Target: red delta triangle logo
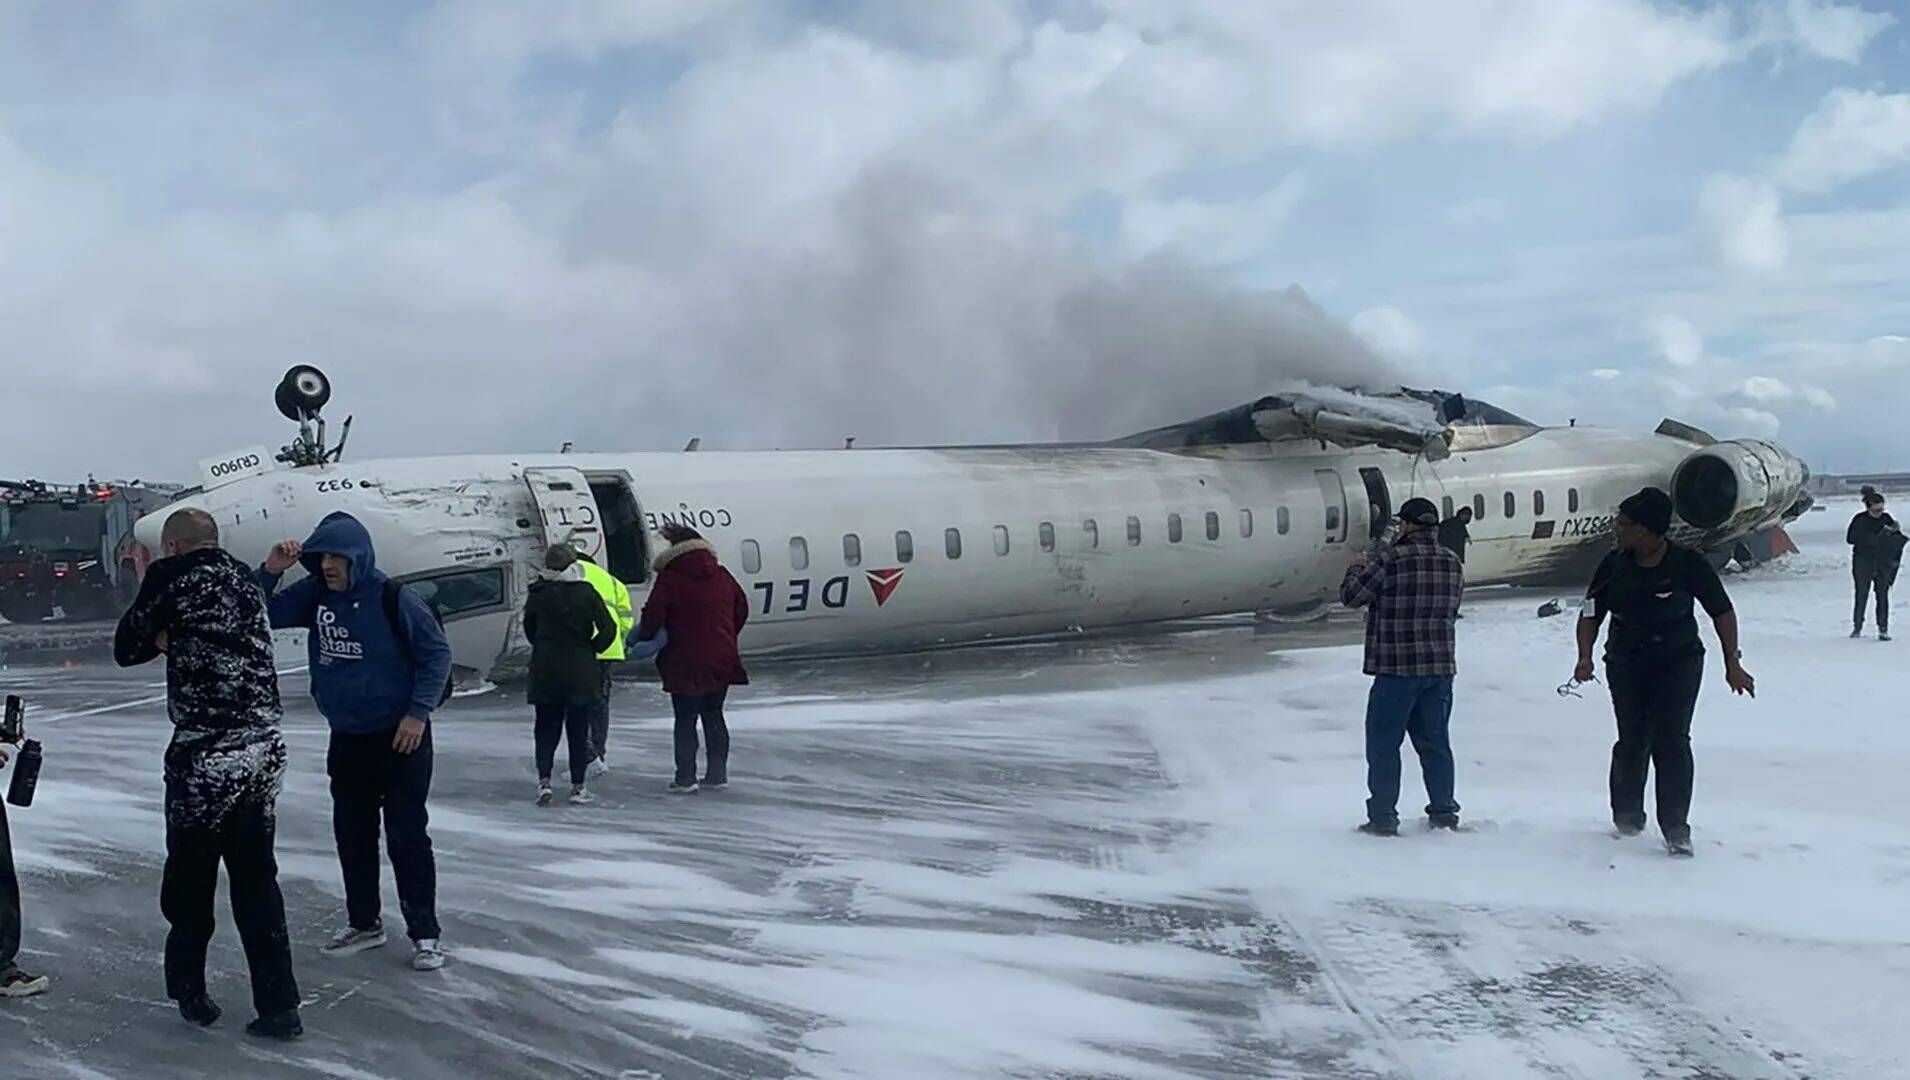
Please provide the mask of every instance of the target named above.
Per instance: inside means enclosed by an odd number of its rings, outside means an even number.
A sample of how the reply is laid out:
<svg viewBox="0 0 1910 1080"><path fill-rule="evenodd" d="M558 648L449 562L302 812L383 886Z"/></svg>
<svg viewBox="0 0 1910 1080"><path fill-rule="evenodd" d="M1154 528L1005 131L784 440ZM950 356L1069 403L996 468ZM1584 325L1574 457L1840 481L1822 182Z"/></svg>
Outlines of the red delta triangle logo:
<svg viewBox="0 0 1910 1080"><path fill-rule="evenodd" d="M900 567L891 569L869 570L864 572L879 608L885 605L901 583L905 570Z"/></svg>

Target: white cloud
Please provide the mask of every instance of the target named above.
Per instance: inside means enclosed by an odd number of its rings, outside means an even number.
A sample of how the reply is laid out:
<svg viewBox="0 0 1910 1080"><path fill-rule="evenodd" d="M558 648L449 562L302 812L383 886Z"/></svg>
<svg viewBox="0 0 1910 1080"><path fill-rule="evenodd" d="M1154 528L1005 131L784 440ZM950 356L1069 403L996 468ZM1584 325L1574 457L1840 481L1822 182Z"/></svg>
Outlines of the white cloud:
<svg viewBox="0 0 1910 1080"><path fill-rule="evenodd" d="M1698 210L1700 227L1718 259L1730 269L1764 274L1781 269L1789 258L1789 237L1778 193L1768 182L1746 177L1719 175L1707 179L1700 192Z"/></svg>
<svg viewBox="0 0 1910 1080"><path fill-rule="evenodd" d="M1228 202L1209 202L1183 198L1169 200L1143 197L1129 200L1122 209L1120 244L1129 257L1141 257L1167 252L1197 264L1227 266L1260 256L1270 249L1305 192L1304 176L1294 171L1261 195L1250 199Z"/></svg>
<svg viewBox="0 0 1910 1080"><path fill-rule="evenodd" d="M1891 14L1866 10L1862 5L1839 3L1834 0L1786 0L1782 5L1772 4L1763 9L1760 20L1762 37L1774 43L1788 45L1814 57L1851 64L1857 63L1873 40L1898 20Z"/></svg>
<svg viewBox="0 0 1910 1080"><path fill-rule="evenodd" d="M1910 93L1886 94L1839 88L1829 93L1810 116L1800 124L1773 175L1787 187L1800 191L1821 192L1910 162Z"/></svg>
<svg viewBox="0 0 1910 1080"><path fill-rule="evenodd" d="M1740 384L1739 392L1751 400L1764 403L1786 401L1792 398L1795 394L1791 387L1781 380L1768 376L1758 375L1747 378Z"/></svg>
<svg viewBox="0 0 1910 1080"><path fill-rule="evenodd" d="M1768 411L1746 407L1736 407L1729 410L1728 416L1738 427L1737 434L1768 438L1776 438L1784 426L1778 416Z"/></svg>
<svg viewBox="0 0 1910 1080"><path fill-rule="evenodd" d="M1807 404L1822 411L1834 411L1837 407L1837 399L1831 392L1820 387L1809 385L1803 385L1798 388L1800 394Z"/></svg>
<svg viewBox="0 0 1910 1080"><path fill-rule="evenodd" d="M1595 379L1608 382L1621 379L1626 375L1622 370L1612 368L1596 368L1589 373Z"/></svg>
<svg viewBox="0 0 1910 1080"><path fill-rule="evenodd" d="M1419 354L1424 344L1424 333L1415 321L1403 311L1394 306L1379 306L1359 311L1350 321L1351 330L1371 347L1383 355L1396 358L1412 358Z"/></svg>
<svg viewBox="0 0 1910 1080"><path fill-rule="evenodd" d="M1704 359L1704 340L1702 334L1689 321L1673 315L1662 315L1649 320L1646 328L1660 359L1676 368L1691 368Z"/></svg>

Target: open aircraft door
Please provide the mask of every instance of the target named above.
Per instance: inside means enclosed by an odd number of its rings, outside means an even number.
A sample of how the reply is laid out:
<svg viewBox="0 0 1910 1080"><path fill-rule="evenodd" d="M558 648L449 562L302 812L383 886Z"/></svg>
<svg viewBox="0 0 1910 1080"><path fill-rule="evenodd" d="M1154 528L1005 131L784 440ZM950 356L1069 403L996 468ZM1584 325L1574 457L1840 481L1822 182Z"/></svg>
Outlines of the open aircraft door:
<svg viewBox="0 0 1910 1080"><path fill-rule="evenodd" d="M533 467L524 469L524 478L530 490L540 519L546 544L569 543L601 564L604 557L605 533L601 514L588 480L580 470L567 467Z"/></svg>

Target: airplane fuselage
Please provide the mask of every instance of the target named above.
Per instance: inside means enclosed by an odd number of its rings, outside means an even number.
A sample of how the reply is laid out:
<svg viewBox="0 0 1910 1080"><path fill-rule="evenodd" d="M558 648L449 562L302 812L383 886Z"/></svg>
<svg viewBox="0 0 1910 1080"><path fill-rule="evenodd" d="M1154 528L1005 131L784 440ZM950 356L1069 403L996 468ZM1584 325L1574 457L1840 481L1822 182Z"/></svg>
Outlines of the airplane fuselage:
<svg viewBox="0 0 1910 1080"><path fill-rule="evenodd" d="M1561 579L1583 574L1606 549L1618 501L1647 484L1665 487L1696 447L1680 439L1582 428L1550 428L1436 461L1383 449L1324 449L1315 444L1230 445L1171 451L1102 447L576 454L419 458L279 469L210 487L183 501L213 512L228 550L254 563L279 539L302 538L331 511L350 511L371 530L380 569L423 590L443 615L460 666L482 673L517 667L528 653L518 616L544 545L574 542L628 583L639 608L648 594L660 523L677 520L700 530L749 595L752 615L742 641L747 653L844 653L914 649L1249 611L1305 613L1332 601L1348 562L1407 497L1476 508L1466 572L1471 586ZM155 549L161 512L141 522L140 539Z"/></svg>

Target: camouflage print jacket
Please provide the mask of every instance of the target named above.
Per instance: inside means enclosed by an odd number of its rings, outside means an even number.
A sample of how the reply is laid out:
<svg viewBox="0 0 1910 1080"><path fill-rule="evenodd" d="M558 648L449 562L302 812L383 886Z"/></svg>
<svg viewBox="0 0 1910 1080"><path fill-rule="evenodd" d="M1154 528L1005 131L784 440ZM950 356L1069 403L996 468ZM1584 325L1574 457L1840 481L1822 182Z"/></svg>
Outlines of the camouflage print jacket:
<svg viewBox="0 0 1910 1080"><path fill-rule="evenodd" d="M176 731L165 756L166 808L168 824L214 825L240 804L276 800L286 762L286 750L279 728L282 713L264 599L251 570L222 549L209 548L157 561L150 567L136 600L120 620L115 639L116 660L122 667L145 663L161 655L155 639L166 634L168 712Z"/></svg>

